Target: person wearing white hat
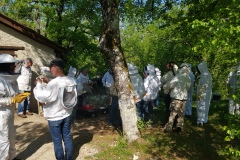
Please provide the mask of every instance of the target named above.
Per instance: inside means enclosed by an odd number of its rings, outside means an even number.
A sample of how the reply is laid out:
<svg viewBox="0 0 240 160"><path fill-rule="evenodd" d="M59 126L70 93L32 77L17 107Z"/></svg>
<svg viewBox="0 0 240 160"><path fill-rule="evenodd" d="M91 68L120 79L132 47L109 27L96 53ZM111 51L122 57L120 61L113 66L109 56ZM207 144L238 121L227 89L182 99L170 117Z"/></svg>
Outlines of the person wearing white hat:
<svg viewBox="0 0 240 160"><path fill-rule="evenodd" d="M227 81L229 97L229 114L234 115L239 115L240 113L239 107L240 108L239 104L239 100L238 95L235 94L237 94L237 90L238 90L240 86L239 87L240 75L240 66L236 66L235 70L229 73ZM234 98L234 95L236 95L236 98Z"/></svg>
<svg viewBox="0 0 240 160"><path fill-rule="evenodd" d="M15 63L21 62L19 60L15 60L11 55L7 54L1 54L0 57L0 159L3 160L11 160L16 159L16 151L15 144L16 130L14 124L14 113L15 107L14 103L19 103L23 101L28 95L29 97L29 93L22 93L18 94L18 87L16 79L21 74L15 74L14 71L15 67Z"/></svg>
<svg viewBox="0 0 240 160"><path fill-rule="evenodd" d="M154 120L152 119L153 113L153 104L157 97L157 96L159 89L159 83L160 83L158 78L157 77L155 73L155 68L153 65L149 64L145 67L144 66L143 72L145 77L144 80L144 86L146 93L143 97L143 120L145 121Z"/></svg>
<svg viewBox="0 0 240 160"><path fill-rule="evenodd" d="M146 92L144 86L143 80L141 76L139 75L138 71L138 67L133 65L134 64L128 63L127 64L129 73L131 82L133 87L134 93L134 99L135 101L138 114L138 118L141 119L142 119L142 114L143 116L142 109L142 100L143 96Z"/></svg>
<svg viewBox="0 0 240 160"><path fill-rule="evenodd" d="M212 94L212 77L209 71L208 70L206 62L205 63L204 61L197 65L198 72L200 73L200 77L199 82L197 88L197 125L203 126L204 123L205 125L208 121L208 116L210 105L211 98Z"/></svg>

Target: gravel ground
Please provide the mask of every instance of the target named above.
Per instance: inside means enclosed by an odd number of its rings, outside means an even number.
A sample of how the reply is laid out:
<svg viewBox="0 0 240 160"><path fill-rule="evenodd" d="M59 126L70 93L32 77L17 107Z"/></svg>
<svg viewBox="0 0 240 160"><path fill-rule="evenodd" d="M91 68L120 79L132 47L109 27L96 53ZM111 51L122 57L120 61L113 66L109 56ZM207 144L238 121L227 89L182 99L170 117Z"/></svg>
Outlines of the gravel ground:
<svg viewBox="0 0 240 160"><path fill-rule="evenodd" d="M47 122L44 117L40 116L37 114L32 115L27 118L23 118L19 117L15 114L15 123L17 135L16 140L17 158L29 160L55 160L53 145L50 134L48 129ZM84 160L86 156L91 156L101 151L102 148L98 146L102 141L106 139L110 142L115 142L118 136L117 132L113 130L108 126L106 125L107 119L107 115L99 115L99 116L92 118L78 117L77 121L72 128L73 141L74 145L74 159L79 160Z"/></svg>

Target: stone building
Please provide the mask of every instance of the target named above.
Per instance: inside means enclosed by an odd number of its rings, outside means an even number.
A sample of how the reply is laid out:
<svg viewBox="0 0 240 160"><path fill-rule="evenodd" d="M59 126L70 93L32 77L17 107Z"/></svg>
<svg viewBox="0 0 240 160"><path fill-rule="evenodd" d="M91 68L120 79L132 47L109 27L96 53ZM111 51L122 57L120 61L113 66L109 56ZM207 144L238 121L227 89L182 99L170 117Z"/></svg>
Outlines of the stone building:
<svg viewBox="0 0 240 160"><path fill-rule="evenodd" d="M50 62L53 59L57 57L64 59L67 52L67 50L31 29L19 23L4 15L0 13L0 54L4 53L8 53L12 55L17 59L23 60L28 57L33 58L33 64L32 68L33 72L32 85L32 89L34 86L34 80L40 71L39 67L44 66ZM37 103L32 94L31 99L30 110L37 113L38 111Z"/></svg>

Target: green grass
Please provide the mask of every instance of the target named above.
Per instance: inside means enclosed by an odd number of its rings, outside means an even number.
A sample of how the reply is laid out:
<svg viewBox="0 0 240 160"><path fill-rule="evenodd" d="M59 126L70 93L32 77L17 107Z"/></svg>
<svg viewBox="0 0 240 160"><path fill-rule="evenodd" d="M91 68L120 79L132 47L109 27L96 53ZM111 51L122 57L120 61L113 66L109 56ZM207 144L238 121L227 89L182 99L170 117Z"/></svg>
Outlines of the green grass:
<svg viewBox="0 0 240 160"><path fill-rule="evenodd" d="M116 145L114 146L105 145L102 151L90 158L102 160L109 160L122 159L124 160L133 159L133 154L138 155L139 160L145 160L151 159L162 160L176 160L212 160L239 159L233 156L227 156L222 154L224 149L229 143L224 141L226 134L222 129L222 127L228 124L228 120L225 118L228 113L228 101L212 101L211 104L209 114L209 123L201 127L197 126L196 123L197 118L196 114L196 106L194 101L193 108L193 114L190 120L185 118L184 130L180 134L174 133L164 133L162 130L162 125L164 120L164 116L165 112L163 103L160 104L158 109L154 111L155 118L154 123L150 128L145 126L141 131L141 138L137 141L131 144L124 143L120 136Z"/></svg>

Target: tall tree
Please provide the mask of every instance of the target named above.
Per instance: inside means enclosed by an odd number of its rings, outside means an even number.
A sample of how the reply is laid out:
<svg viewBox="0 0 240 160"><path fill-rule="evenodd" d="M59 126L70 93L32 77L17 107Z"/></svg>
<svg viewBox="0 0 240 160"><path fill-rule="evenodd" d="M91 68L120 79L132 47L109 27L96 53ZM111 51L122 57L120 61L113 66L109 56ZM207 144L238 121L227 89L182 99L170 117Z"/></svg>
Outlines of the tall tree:
<svg viewBox="0 0 240 160"><path fill-rule="evenodd" d="M103 32L101 36L99 46L101 51L107 59L114 74L114 78L115 86L118 92L119 104L120 111L122 120L124 138L130 142L131 142L139 138L140 135L137 126L137 120L136 107L133 98L133 88L131 84L126 63L123 52L121 46L119 26L119 17L118 10L119 0L100 0L102 8L103 26Z"/></svg>

